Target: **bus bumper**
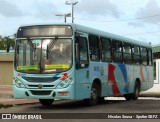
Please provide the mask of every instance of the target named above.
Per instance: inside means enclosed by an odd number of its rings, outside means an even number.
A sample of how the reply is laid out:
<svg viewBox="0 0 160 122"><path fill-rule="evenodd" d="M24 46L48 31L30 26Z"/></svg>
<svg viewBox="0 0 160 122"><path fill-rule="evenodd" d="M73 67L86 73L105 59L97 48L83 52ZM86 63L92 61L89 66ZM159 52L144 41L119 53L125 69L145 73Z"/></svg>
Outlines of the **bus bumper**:
<svg viewBox="0 0 160 122"><path fill-rule="evenodd" d="M68 99L72 100L75 99L75 86L74 84L70 84L69 87L61 89L32 89L20 88L15 85L13 85L13 95L15 99L25 99L29 98L34 99Z"/></svg>

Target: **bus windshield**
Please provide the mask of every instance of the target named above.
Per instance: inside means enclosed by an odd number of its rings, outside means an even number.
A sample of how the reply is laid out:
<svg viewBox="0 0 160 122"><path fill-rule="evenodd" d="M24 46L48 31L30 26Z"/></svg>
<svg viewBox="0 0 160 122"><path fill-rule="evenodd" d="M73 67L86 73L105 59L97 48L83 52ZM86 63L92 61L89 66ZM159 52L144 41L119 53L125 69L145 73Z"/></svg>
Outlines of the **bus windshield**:
<svg viewBox="0 0 160 122"><path fill-rule="evenodd" d="M15 69L20 72L29 73L49 73L62 72L70 69L72 64L72 40L70 39L59 39L53 38L55 39L41 39L23 40L17 40L15 58Z"/></svg>

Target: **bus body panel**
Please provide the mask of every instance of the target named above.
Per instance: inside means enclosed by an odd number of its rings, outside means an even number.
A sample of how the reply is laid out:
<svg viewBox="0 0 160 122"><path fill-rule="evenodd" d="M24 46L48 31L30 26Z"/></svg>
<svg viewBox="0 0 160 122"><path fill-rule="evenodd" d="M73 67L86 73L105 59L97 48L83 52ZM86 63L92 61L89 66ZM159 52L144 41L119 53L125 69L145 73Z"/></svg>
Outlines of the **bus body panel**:
<svg viewBox="0 0 160 122"><path fill-rule="evenodd" d="M13 90L14 98L20 98L18 99L28 98L45 99L75 99L75 83L74 72L73 68L66 72L68 74L66 79L62 80L61 78L65 77L64 76L64 72L53 74L33 74L21 73L14 71L14 79L16 80L13 80ZM70 94L67 96L58 96L59 91L60 92L67 92ZM23 85L22 88L19 88L17 83L15 82L19 82ZM44 92L47 91L49 92L48 95L44 95L43 92ZM65 85L67 86L65 87L61 87L62 83ZM47 81L48 78L53 80ZM38 79L40 80L39 82L36 80L34 79ZM27 97L26 93L27 91L28 95ZM69 82L68 84L65 82ZM55 95L55 96L53 95L54 93ZM43 80L40 79L42 78ZM37 93L34 93L35 92ZM35 94L37 95L34 95Z"/></svg>
<svg viewBox="0 0 160 122"><path fill-rule="evenodd" d="M76 90L75 94L76 92L76 98L74 99L80 99L89 98L90 95L91 83L88 76L89 69L87 68L83 68L81 69L75 70L75 74L76 78L75 76L76 82L76 87L75 85Z"/></svg>
<svg viewBox="0 0 160 122"><path fill-rule="evenodd" d="M80 36L86 37L88 42L89 42L88 37L89 34L98 34L99 38L102 36L108 38L119 39L125 42L133 44L138 44L140 43L139 42L134 43L135 40L125 38L107 33L106 33L89 28L73 24L67 24L71 26L72 26L73 33L73 37L66 37L68 38L72 38L73 42L72 48L73 50L73 58L72 56L73 63L71 69L65 72L49 74L33 74L21 73L14 70L13 91L15 99L16 98L25 98L48 99L65 99L80 100L88 98L90 98L91 94L91 88L94 81L98 79L101 83L101 97L108 96L116 96L125 94L129 94L134 92L135 83L137 79L139 79L141 86L141 91L143 91L147 90L153 86L153 66L148 66L131 64L107 62L97 61L91 61L89 57L89 66L85 68L77 69L76 70L76 65L75 56L76 58L75 49L75 32L79 31L83 34ZM57 79L52 82L30 82L26 80L25 81L25 77L42 78L53 77L57 77ZM50 94L46 95L33 95L32 93L33 91L43 93L41 92L50 91ZM16 85L19 85L15 83L17 79L22 83L22 87L20 88ZM59 96L58 94L60 91L62 94L66 92L70 94L66 96ZM67 82L69 81L68 85L67 86L63 88L63 83L65 86L65 81L67 78ZM63 80L59 80L64 77L64 73L68 73L67 77ZM150 44L145 47L149 48L150 48ZM52 87L44 87L45 85L48 86L54 86ZM145 44L141 43L140 44L143 46L145 46ZM88 47L88 54L89 52L89 45ZM26 93L27 91L28 95L27 97ZM42 84L42 89L41 87Z"/></svg>
<svg viewBox="0 0 160 122"><path fill-rule="evenodd" d="M93 82L96 78L101 80L102 87L102 91L101 95L104 96L114 96L126 94L133 93L136 80L137 79L141 80L140 81L141 87L141 91L144 91L152 87L153 85L153 77L150 76L153 76L153 68L148 66L140 66L120 64L110 63L99 63L94 62L90 63L90 80Z"/></svg>

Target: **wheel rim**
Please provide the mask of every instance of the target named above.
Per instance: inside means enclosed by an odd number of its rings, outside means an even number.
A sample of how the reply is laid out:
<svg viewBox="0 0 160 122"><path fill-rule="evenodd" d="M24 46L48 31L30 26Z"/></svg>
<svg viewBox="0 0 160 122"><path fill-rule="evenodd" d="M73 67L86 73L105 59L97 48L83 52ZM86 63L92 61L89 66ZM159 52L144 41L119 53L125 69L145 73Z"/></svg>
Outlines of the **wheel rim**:
<svg viewBox="0 0 160 122"><path fill-rule="evenodd" d="M139 94L139 85L137 85L135 93L137 97Z"/></svg>
<svg viewBox="0 0 160 122"><path fill-rule="evenodd" d="M92 100L96 100L98 95L97 96L97 92L96 88L92 88L91 97Z"/></svg>

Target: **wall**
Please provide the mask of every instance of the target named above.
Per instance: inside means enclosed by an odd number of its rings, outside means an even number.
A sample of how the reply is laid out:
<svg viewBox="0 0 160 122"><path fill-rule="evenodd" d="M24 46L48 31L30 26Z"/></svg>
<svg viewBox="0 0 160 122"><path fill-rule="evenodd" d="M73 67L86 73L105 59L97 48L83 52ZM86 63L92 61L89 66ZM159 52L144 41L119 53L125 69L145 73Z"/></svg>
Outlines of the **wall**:
<svg viewBox="0 0 160 122"><path fill-rule="evenodd" d="M13 75L13 62L14 54L12 53L0 53L0 85L12 85Z"/></svg>
<svg viewBox="0 0 160 122"><path fill-rule="evenodd" d="M154 72L156 73L154 77L155 77L154 83L159 84L160 84L160 59L155 59L154 64Z"/></svg>

